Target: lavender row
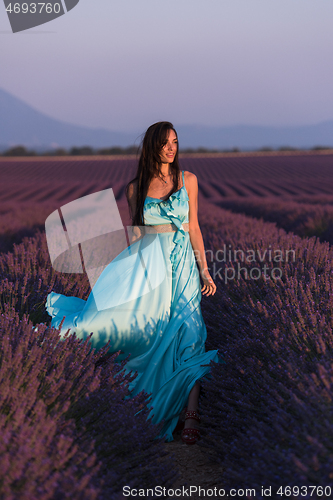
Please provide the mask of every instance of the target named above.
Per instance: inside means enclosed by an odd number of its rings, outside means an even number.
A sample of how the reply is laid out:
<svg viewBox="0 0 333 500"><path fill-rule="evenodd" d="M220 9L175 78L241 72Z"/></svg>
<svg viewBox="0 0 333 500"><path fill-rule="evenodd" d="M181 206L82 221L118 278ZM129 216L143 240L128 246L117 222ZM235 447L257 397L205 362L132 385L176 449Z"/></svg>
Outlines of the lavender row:
<svg viewBox="0 0 333 500"><path fill-rule="evenodd" d="M38 231L34 237L25 237L20 245L15 244L12 252L0 255L0 311L6 304L15 309L21 319L25 313L34 324L50 322L50 318L45 309L46 296L53 290L64 295L71 295L86 299L90 292L90 286L86 274L65 274L55 271L51 264L46 242L45 232Z"/></svg>
<svg viewBox="0 0 333 500"><path fill-rule="evenodd" d="M89 342L83 342L71 335L64 341L59 341L59 331L42 324L50 322L44 306L47 294L53 289L57 292L86 298L90 290L86 275L65 275L54 271L49 260L44 233L39 233L33 238L27 238L10 253L0 255L0 395L0 421L2 440L0 448L0 494L1 498L27 500L32 498L49 499L99 499L122 498L121 489L126 485L136 488L172 484L176 476L173 461L167 456L161 441L154 439L160 428L151 424L147 404L150 398L143 393L127 401L129 376L123 377L120 373L122 366L114 362L114 357L107 354L109 346L97 353L91 350Z"/></svg>
<svg viewBox="0 0 333 500"><path fill-rule="evenodd" d="M207 214L202 213L201 222L207 250L211 250L212 261L210 266L218 287L218 293L212 298L203 297L202 306L209 333L207 348L219 348L226 358L226 365L214 367L211 381L204 386L205 392L201 404L206 430L203 443L225 467L226 473L220 480L229 485L277 485L283 481L287 484L329 484L332 467L330 452L332 430L330 408L332 380L331 364L332 340L331 273L332 251L328 244L322 244L315 238L303 240L270 224L206 205ZM49 261L44 234L40 234L14 248L13 253L0 256L1 304L5 314L4 302L16 308L19 319L26 312L35 323L45 321L43 305L48 292L53 290L85 299L90 290L85 275L64 276L53 271ZM105 439L101 430L92 427L97 416L85 411L82 398L75 408L92 437L101 432L101 447ZM283 272L281 281L264 280L264 264L268 277L279 269ZM234 249L240 250L252 259L242 260L242 252L238 253L239 262L227 253ZM244 268L255 269L251 279L244 278ZM232 279L232 273L240 270L240 279ZM91 399L92 410L102 406ZM295 251L289 256L286 260L287 250ZM122 433L131 427L124 425ZM213 216L207 211L214 208ZM130 432L125 441L132 439Z"/></svg>
<svg viewBox="0 0 333 500"><path fill-rule="evenodd" d="M201 401L205 432L201 445L224 467L224 473L221 482L229 488L255 488L257 497L262 498L261 487L272 488L272 498L322 498L325 485L333 487L333 408L332 404L333 372L332 356L333 348L333 278L333 250L328 243L320 243L317 238L301 238L262 221L222 210L201 216L206 248L212 250L209 267L217 285L217 292L214 297L202 298L202 308L208 331L207 349L218 348L225 358L225 364L213 366L211 381L202 383L204 391ZM280 487L294 487L293 494L281 496L276 493ZM277 279L272 278L273 269L281 277ZM317 487L310 496L310 485ZM308 490L296 490L302 484Z"/></svg>
<svg viewBox="0 0 333 500"><path fill-rule="evenodd" d="M295 190L306 181L312 190L324 189L331 185L332 179L331 175L333 154L277 155L237 155L207 156L203 153L201 157L180 157L181 169L193 172L198 176L199 181L223 182L231 179L251 181L271 180L275 183L287 186L293 185ZM125 183L134 175L137 163L137 158L97 159L93 157L80 158L67 157L63 158L45 159L40 158L24 159L15 158L9 159L1 158L0 165L1 182L11 182L17 184L17 178L26 183L63 182L67 184L73 182L108 181Z"/></svg>
<svg viewBox="0 0 333 500"><path fill-rule="evenodd" d="M45 221L49 214L58 207L56 205L40 204L30 204L20 203L17 199L15 204L2 203L0 211L0 254L14 250L12 245L21 243L24 237L32 237L38 231L45 231Z"/></svg>
<svg viewBox="0 0 333 500"><path fill-rule="evenodd" d="M67 184L59 182L55 182L51 184L43 184L39 183L26 185L8 184L4 183L1 187L4 193L0 193L0 254L13 250L13 245L21 242L24 237L32 237L38 230L42 232L45 230L45 221L50 214L59 208L81 197L112 187L115 196L117 200L119 209L125 225L131 223L127 219L128 207L124 208L124 185L118 182L108 183L104 182L94 183L84 183L71 182Z"/></svg>
<svg viewBox="0 0 333 500"><path fill-rule="evenodd" d="M318 236L321 241L327 241L333 244L333 206L330 204L319 204L301 203L294 201L282 200L277 197L257 198L238 198L219 200L215 203L220 207L231 210L236 213L243 213L249 216L260 218L269 222L274 222L280 227L287 231L291 231L302 237Z"/></svg>

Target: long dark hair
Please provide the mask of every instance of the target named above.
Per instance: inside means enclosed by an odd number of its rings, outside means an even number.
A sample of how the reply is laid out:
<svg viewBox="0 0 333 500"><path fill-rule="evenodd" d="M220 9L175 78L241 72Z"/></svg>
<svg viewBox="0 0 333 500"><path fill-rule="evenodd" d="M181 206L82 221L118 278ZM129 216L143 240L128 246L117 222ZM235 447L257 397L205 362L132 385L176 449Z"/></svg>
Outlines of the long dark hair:
<svg viewBox="0 0 333 500"><path fill-rule="evenodd" d="M142 148L137 170L136 177L130 181L126 186L126 196L128 201L128 195L129 185L137 180L137 184L135 204L137 210L133 214L130 206L130 215L133 226L144 226L143 211L145 201L150 183L154 176L159 176L161 172L161 167L162 163L160 157L161 150L167 142L169 131L174 130L178 141L177 133L171 122L158 122L150 126L147 130L142 141ZM173 188L169 196L179 189L179 173L180 171L178 159L179 144L177 144L177 150L173 161L170 165L173 183Z"/></svg>

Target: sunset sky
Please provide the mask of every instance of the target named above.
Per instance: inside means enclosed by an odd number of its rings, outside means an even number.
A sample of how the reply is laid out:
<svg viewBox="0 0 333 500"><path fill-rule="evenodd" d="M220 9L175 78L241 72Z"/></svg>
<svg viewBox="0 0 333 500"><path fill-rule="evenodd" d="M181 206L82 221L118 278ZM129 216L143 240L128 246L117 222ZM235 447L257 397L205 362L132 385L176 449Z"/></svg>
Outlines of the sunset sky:
<svg viewBox="0 0 333 500"><path fill-rule="evenodd" d="M74 124L124 131L144 131L153 121L171 120L176 127L183 124L218 125L252 124L259 125L293 125L312 124L333 119L333 89L332 40L333 1L328 0L129 0L116 2L109 0L80 0L79 4L68 13L46 24L13 35L2 1L0 5L0 87L47 115Z"/></svg>

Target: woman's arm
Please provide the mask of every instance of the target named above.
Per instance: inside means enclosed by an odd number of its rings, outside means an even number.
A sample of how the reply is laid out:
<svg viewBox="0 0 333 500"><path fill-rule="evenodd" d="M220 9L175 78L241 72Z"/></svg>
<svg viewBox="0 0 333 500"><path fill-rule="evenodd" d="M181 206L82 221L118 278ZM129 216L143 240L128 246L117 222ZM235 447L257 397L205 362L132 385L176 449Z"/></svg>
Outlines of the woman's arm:
<svg viewBox="0 0 333 500"><path fill-rule="evenodd" d="M135 182L130 184L128 189L128 193L126 196L130 211L130 217L133 219L136 210L137 188L137 183ZM136 226L131 226L131 230L130 232L128 228L128 235L130 244L134 243L135 241L143 236L141 228Z"/></svg>
<svg viewBox="0 0 333 500"><path fill-rule="evenodd" d="M200 274L204 284L201 290L203 294L214 295L216 291L216 286L208 271L203 239L198 220L198 183L196 175L190 172L186 172L186 188L189 198L189 233L190 239L195 256L200 270Z"/></svg>
<svg viewBox="0 0 333 500"><path fill-rule="evenodd" d="M130 215L133 219L134 213L135 215L136 203L137 189L136 184L132 183L129 186L128 191L127 200L130 210Z"/></svg>

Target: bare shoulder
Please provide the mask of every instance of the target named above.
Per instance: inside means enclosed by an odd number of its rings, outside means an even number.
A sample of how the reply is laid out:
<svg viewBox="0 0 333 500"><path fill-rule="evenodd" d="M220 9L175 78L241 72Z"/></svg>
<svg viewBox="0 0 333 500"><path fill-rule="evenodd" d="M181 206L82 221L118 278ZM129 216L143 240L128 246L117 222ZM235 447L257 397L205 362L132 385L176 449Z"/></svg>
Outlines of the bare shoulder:
<svg viewBox="0 0 333 500"><path fill-rule="evenodd" d="M188 192L192 191L195 192L198 188L198 183L197 176L193 173L188 171L184 171L184 177L186 188Z"/></svg>

